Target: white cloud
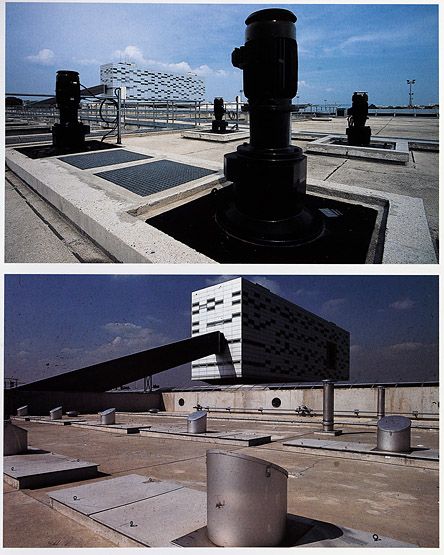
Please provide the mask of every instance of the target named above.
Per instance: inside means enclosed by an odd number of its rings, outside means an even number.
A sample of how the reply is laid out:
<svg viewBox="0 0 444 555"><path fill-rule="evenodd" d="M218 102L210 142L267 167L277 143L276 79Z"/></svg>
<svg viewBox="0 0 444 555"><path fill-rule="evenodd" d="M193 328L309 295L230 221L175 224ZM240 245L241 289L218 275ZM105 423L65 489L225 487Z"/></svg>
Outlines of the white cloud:
<svg viewBox="0 0 444 555"><path fill-rule="evenodd" d="M304 288L300 288L296 291L295 295L298 297L314 297L319 295L319 291L314 289L312 290Z"/></svg>
<svg viewBox="0 0 444 555"><path fill-rule="evenodd" d="M60 356L57 356L57 365L63 367L60 371L86 366L127 355L171 342L170 338L152 328L142 326L129 322L109 322L101 327L109 336L110 339L90 349L66 347L60 350Z"/></svg>
<svg viewBox="0 0 444 555"><path fill-rule="evenodd" d="M389 346L388 349L393 353L415 352L425 347L430 346L420 342L404 342L402 343L394 344Z"/></svg>
<svg viewBox="0 0 444 555"><path fill-rule="evenodd" d="M281 295L281 288L279 284L275 281L267 277L263 276L254 276L256 277L251 277L251 281L264 287L274 293L278 295Z"/></svg>
<svg viewBox="0 0 444 555"><path fill-rule="evenodd" d="M232 275L218 275L220 276L216 276L213 278L209 278L205 280L206 286L210 286L217 285L226 281L227 281L238 278L240 276Z"/></svg>
<svg viewBox="0 0 444 555"><path fill-rule="evenodd" d="M325 311L334 311L345 304L347 299L343 298L335 298L327 301L323 303L322 308Z"/></svg>
<svg viewBox="0 0 444 555"><path fill-rule="evenodd" d="M122 61L128 61L133 62L140 66L148 67L153 70L172 72L184 74L192 73L199 77L227 77L230 73L222 69L214 69L205 64L194 68L187 62L183 61L172 63L168 63L152 59L146 58L140 48L134 45L130 45L121 50L116 50L112 55L113 58Z"/></svg>
<svg viewBox="0 0 444 555"><path fill-rule="evenodd" d="M31 62L43 65L52 65L55 60L55 55L53 51L45 48L41 50L36 54L27 56L26 59Z"/></svg>
<svg viewBox="0 0 444 555"><path fill-rule="evenodd" d="M394 302L389 305L389 307L394 309L395 310L408 310L414 307L416 303L416 302L408 298L400 300Z"/></svg>

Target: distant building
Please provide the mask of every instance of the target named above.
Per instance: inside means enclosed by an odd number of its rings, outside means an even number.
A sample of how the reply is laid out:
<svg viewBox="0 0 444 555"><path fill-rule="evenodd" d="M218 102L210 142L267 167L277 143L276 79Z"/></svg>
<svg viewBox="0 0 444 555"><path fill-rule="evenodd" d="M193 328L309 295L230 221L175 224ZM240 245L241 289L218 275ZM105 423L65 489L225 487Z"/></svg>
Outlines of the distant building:
<svg viewBox="0 0 444 555"><path fill-rule="evenodd" d="M221 383L282 382L317 381L323 379L348 380L349 374L350 333L345 330L271 292L267 289L242 278L232 280L192 292L192 337L218 330L223 333L227 341L226 352L222 355L212 355L192 362L192 380L212 381Z"/></svg>
<svg viewBox="0 0 444 555"><path fill-rule="evenodd" d="M184 75L159 72L138 68L134 63L124 62L111 63L100 66L100 75L101 83L113 91L117 87L125 86L127 90L127 99L143 101L163 100L200 101L204 100L205 94L205 86L203 81L195 76L190 74Z"/></svg>

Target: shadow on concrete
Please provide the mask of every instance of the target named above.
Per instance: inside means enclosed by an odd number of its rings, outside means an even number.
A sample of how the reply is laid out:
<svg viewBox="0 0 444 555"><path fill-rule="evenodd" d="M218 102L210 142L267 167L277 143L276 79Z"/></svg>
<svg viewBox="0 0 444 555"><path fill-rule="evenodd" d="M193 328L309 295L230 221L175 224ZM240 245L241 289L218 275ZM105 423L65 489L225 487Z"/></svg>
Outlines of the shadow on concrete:
<svg viewBox="0 0 444 555"><path fill-rule="evenodd" d="M286 532L284 540L279 547L286 547L301 546L324 540L336 539L343 535L343 531L337 526L327 522L307 518L289 513L287 516L287 523Z"/></svg>

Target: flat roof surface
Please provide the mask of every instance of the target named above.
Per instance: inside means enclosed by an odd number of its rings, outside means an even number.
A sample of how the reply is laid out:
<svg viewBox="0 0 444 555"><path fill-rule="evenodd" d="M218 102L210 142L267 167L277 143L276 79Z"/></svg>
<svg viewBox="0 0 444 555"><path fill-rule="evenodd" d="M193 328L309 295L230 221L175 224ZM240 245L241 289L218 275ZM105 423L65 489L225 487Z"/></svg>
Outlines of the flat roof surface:
<svg viewBox="0 0 444 555"><path fill-rule="evenodd" d="M5 256L6 262L83 262L106 261L106 254L97 252L97 247L90 245L91 252L83 245L83 251L79 253L79 247L72 237L76 230L66 229L66 220L38 197L25 185L18 183L7 175L6 217L5 228L6 241ZM327 185L332 182L414 197L422 198L433 242L436 248L438 235L438 170L439 152L411 150L409 163L405 166L373 161L315 154L307 154L308 162L307 178L323 181ZM222 170L224 154L234 151L245 139L226 144L182 138L180 132L123 135L122 144L126 147L151 149L165 156L186 156L190 164L195 160L219 163ZM439 118L377 116L369 118L373 138L378 136L434 141L438 141ZM310 132L315 133L338 133L345 134L346 118L334 118L330 121L296 120L292 122L292 133ZM304 149L309 141L298 138L291 142ZM25 217L28 225L21 225Z"/></svg>
<svg viewBox="0 0 444 555"><path fill-rule="evenodd" d="M313 432L320 429L320 423L309 420L304 424L263 421L247 421L220 419L210 413L208 417L208 428L229 432L247 430L266 433L272 436L272 443L256 447L223 446L224 450L261 458L288 470L288 512L294 514L364 531L425 547L438 547L439 520L438 505L438 470L379 462L323 456L322 451L308 454L292 452L285 448L283 443L293 438L315 438ZM199 491L206 491L206 451L211 447L205 443L177 438L144 437L139 435L119 435L82 428L52 426L44 423L20 422L20 426L28 430L28 443L33 447L52 450L67 457L82 458L100 465L99 471L113 477L135 474L174 482ZM104 547L114 545L50 508L47 492L106 479L101 478L54 487L18 491L4 485L4 547ZM340 425L343 433L334 440L376 444L376 427ZM161 415L127 414L118 413L116 421L131 424L143 420L148 425L164 425L181 424L181 418ZM412 429L412 447L438 449L439 431L428 429ZM91 419L94 415L81 415Z"/></svg>

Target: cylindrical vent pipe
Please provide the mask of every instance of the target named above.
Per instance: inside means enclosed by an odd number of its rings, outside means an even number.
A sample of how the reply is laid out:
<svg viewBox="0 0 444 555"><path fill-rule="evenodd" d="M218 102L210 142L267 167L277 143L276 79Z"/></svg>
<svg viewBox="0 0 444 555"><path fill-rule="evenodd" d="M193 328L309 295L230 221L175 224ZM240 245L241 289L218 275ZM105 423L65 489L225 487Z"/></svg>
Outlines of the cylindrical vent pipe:
<svg viewBox="0 0 444 555"><path fill-rule="evenodd" d="M62 406L60 406L55 408L50 411L50 419L53 420L57 420L62 418Z"/></svg>
<svg viewBox="0 0 444 555"><path fill-rule="evenodd" d="M107 425L111 424L115 424L115 417L116 409L114 408L110 408L106 410L99 413L100 414L101 424L107 424Z"/></svg>
<svg viewBox="0 0 444 555"><path fill-rule="evenodd" d="M187 432L194 434L206 433L207 429L207 411L197 411L187 416Z"/></svg>
<svg viewBox="0 0 444 555"><path fill-rule="evenodd" d="M334 382L328 379L323 381L323 419L322 423L324 432L332 432L334 429Z"/></svg>
<svg viewBox="0 0 444 555"><path fill-rule="evenodd" d="M28 405L27 405L17 408L17 416L27 416L28 414Z"/></svg>
<svg viewBox="0 0 444 555"><path fill-rule="evenodd" d="M395 415L391 416L386 416L379 420L377 426L377 450L384 451L402 453L410 452L411 448L411 421L409 418L402 416Z"/></svg>
<svg viewBox="0 0 444 555"><path fill-rule="evenodd" d="M378 420L384 417L385 415L385 387L383 386L377 386L377 416Z"/></svg>
<svg viewBox="0 0 444 555"><path fill-rule="evenodd" d="M14 425L8 420L4 422L4 436L3 440L4 448L4 456L15 455L25 453L27 450L27 442L28 432L24 429Z"/></svg>
<svg viewBox="0 0 444 555"><path fill-rule="evenodd" d="M208 537L215 545L223 547L269 547L278 546L284 538L286 527L287 503L287 484L288 474L286 470L265 460L233 452L227 452L216 450L209 450L206 457L207 467L207 529Z"/></svg>

